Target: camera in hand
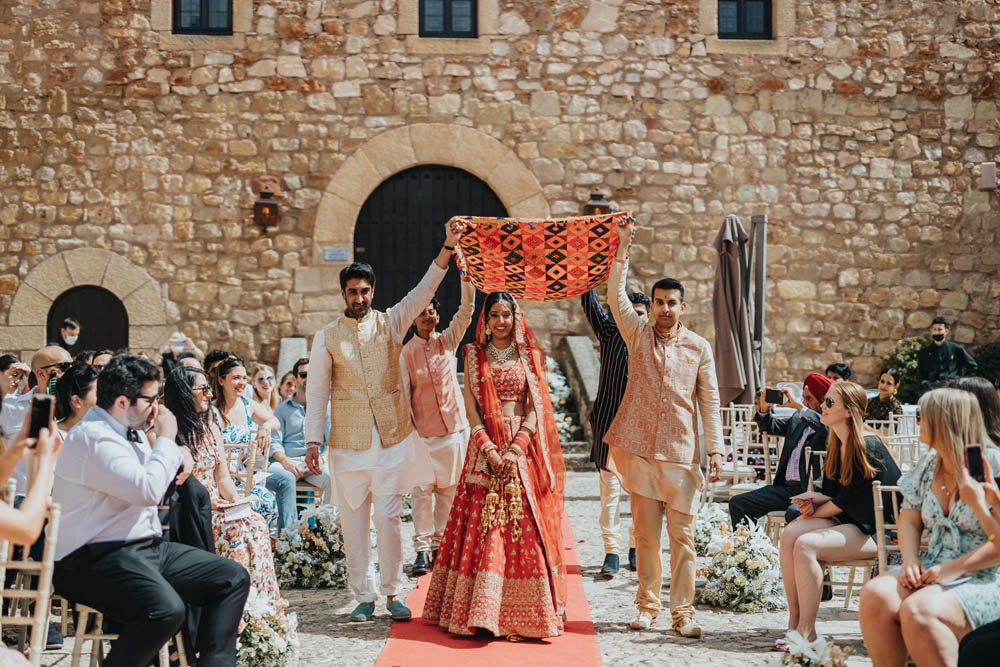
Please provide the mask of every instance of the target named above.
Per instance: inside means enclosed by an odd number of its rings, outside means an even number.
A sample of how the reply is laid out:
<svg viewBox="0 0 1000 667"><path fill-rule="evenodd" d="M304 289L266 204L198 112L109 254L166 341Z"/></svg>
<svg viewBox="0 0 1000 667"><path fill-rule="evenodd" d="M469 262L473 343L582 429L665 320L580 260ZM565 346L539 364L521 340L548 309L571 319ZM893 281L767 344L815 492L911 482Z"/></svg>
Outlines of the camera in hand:
<svg viewBox="0 0 1000 667"><path fill-rule="evenodd" d="M28 434L28 438L38 438L41 428L47 428L52 429L52 422L54 405L53 396L45 394L36 394L32 397L31 404L31 410Z"/></svg>
<svg viewBox="0 0 1000 667"><path fill-rule="evenodd" d="M982 457L982 447L978 444L971 444L966 446L965 451L965 463L971 477L980 483L984 482L985 475Z"/></svg>
<svg viewBox="0 0 1000 667"><path fill-rule="evenodd" d="M765 400L768 404L779 405L783 404L785 400L784 394L781 391L772 389L765 389Z"/></svg>

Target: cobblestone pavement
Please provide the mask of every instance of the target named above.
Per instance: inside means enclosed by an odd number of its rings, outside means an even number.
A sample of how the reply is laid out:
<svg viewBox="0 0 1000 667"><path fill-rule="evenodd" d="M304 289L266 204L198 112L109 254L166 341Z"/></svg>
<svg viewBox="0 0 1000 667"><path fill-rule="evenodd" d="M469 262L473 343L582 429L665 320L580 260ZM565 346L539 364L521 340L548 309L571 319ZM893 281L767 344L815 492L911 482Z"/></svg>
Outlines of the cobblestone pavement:
<svg viewBox="0 0 1000 667"><path fill-rule="evenodd" d="M702 665L777 665L780 657L769 650L772 642L783 634L786 620L785 611L742 615L701 606L696 613L705 635L699 640L681 638L670 629L669 615L665 612L648 632L634 632L627 627L635 612L633 600L637 584L636 575L623 566L618 576L611 581L595 580L604 556L597 520L599 511L598 476L580 448L567 451L566 509L574 531L583 574L583 584L588 600L605 666ZM284 592L298 616L301 645L300 666L313 667L373 664L386 640L391 624L381 599L375 618L371 623L349 623L346 617L356 604L348 590L310 591L288 590ZM849 611L843 608L843 589L836 591L834 599L822 604L818 624L822 633L853 652L850 665L869 665L857 622L856 596ZM68 666L72 640L60 652L47 652L42 664ZM412 523L405 523L404 528L404 552L407 563L413 562ZM631 519L624 506L622 545L627 545L626 523ZM669 578L664 580L664 608L669 594Z"/></svg>

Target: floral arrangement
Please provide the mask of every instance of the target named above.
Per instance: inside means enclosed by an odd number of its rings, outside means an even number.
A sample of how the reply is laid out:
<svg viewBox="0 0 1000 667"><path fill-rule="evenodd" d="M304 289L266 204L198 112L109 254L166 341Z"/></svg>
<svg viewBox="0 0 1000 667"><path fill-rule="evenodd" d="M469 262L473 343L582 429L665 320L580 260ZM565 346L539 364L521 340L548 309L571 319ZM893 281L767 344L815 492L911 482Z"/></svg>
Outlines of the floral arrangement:
<svg viewBox="0 0 1000 667"><path fill-rule="evenodd" d="M347 586L347 570L343 544L343 538L337 509L330 505L311 506L302 512L297 523L278 540L275 547L275 563L280 584L293 588L343 588Z"/></svg>
<svg viewBox="0 0 1000 667"><path fill-rule="evenodd" d="M709 546L715 538L719 538L731 532L731 525L729 513L725 505L721 503L703 503L697 512L694 543L696 554L700 556L707 556Z"/></svg>
<svg viewBox="0 0 1000 667"><path fill-rule="evenodd" d="M741 524L731 534L714 536L708 546L708 554L712 557L711 564L698 573L708 579L706 585L697 591L697 600L702 603L743 612L752 612L784 608L786 604L784 597L777 549L766 535L761 525L752 527L747 524Z"/></svg>
<svg viewBox="0 0 1000 667"><path fill-rule="evenodd" d="M572 415L576 410L576 406L571 394L568 380L555 359L550 356L546 356L546 363L549 391L553 409L557 430L561 441L565 442L577 439L580 427Z"/></svg>
<svg viewBox="0 0 1000 667"><path fill-rule="evenodd" d="M238 636L237 659L237 667L296 667L298 663L298 652L297 619L295 614L286 614L276 607L274 601L252 588L244 609L242 628Z"/></svg>
<svg viewBox="0 0 1000 667"><path fill-rule="evenodd" d="M411 494L404 494L402 500L403 510L401 516L401 521L406 522L413 522L413 503Z"/></svg>
<svg viewBox="0 0 1000 667"><path fill-rule="evenodd" d="M781 664L805 667L847 667L848 651L838 647L833 643L820 636L813 642L809 642L799 633L793 630L786 635L789 649L788 653L782 656Z"/></svg>

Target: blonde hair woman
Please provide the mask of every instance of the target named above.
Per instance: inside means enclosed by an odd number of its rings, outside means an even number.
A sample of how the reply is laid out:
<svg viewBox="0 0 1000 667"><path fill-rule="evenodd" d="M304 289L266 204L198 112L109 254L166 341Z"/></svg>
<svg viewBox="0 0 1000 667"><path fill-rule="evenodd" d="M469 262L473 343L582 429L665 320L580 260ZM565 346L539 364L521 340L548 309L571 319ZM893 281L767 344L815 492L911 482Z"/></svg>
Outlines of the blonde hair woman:
<svg viewBox="0 0 1000 667"><path fill-rule="evenodd" d="M894 485L901 474L891 454L879 436L863 423L867 400L864 388L853 382L837 381L829 389L821 404L821 422L829 428L821 494L801 494L793 498L802 515L788 525L781 535L780 560L789 611L788 632L797 631L810 642L817 641L815 623L821 598L823 576L820 561L872 558L878 551L872 536L875 532L875 519L871 482L878 480L887 485ZM776 642L775 649L787 650L787 639Z"/></svg>
<svg viewBox="0 0 1000 667"><path fill-rule="evenodd" d="M899 519L899 544L904 564L898 572L884 574L869 582L863 589L859 608L862 633L874 665L903 665L907 655L920 657L920 665L955 665L958 659L959 640L973 629L1000 617L1000 584L997 580L999 557L972 509L959 498L959 487L964 478L965 446L979 443L991 470L1000 470L1000 455L988 438L977 398L969 392L944 387L924 394L919 403L921 417L920 440L931 448L899 482L904 498ZM926 528L930 532L926 553L920 558L921 535Z"/></svg>
<svg viewBox="0 0 1000 667"><path fill-rule="evenodd" d="M268 408L273 412L277 405L282 400L277 390L277 386L275 382L275 373L273 368L267 365L262 364L258 364L253 371L252 380L252 384L254 395L254 399Z"/></svg>

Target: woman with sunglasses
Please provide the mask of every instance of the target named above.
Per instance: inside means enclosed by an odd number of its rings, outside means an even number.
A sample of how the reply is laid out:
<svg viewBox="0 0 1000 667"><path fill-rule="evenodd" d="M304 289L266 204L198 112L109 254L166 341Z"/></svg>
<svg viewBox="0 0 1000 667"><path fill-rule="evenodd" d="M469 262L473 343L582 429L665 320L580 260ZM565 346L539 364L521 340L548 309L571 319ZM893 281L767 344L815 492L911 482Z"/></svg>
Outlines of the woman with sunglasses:
<svg viewBox="0 0 1000 667"><path fill-rule="evenodd" d="M9 354L0 355L0 401L8 395L16 395L21 387L24 380L30 372L30 367L19 360L15 355Z"/></svg>
<svg viewBox="0 0 1000 667"><path fill-rule="evenodd" d="M277 406L281 399L276 389L275 378L275 373L272 367L264 364L258 364L255 368L252 375L252 384L254 396L254 400L273 411Z"/></svg>
<svg viewBox="0 0 1000 667"><path fill-rule="evenodd" d="M863 589L858 614L866 646L875 665L903 665L907 656L918 656L919 665L955 665L958 660L960 639L1000 617L1000 556L995 547L996 532L987 532L976 515L977 506L967 504L968 490L961 497L967 445L978 445L987 470L1000 471L1000 455L988 436L977 398L969 392L951 388L939 388L926 393L920 399L920 439L930 449L899 482L903 497L898 524L899 546L904 565L896 572L887 573L868 582ZM921 552L922 534L929 531L926 550ZM994 664L995 651L991 660L974 664Z"/></svg>
<svg viewBox="0 0 1000 667"><path fill-rule="evenodd" d="M820 562L874 558L878 551L874 541L875 521L872 482L877 480L886 485L894 485L900 476L899 468L881 438L863 422L868 399L863 388L854 382L837 381L829 389L822 403L821 421L829 429L823 473L822 492L801 494L792 498L802 515L787 525L782 534L780 545L780 564L789 609L788 632L796 631L809 642L818 641L815 625L822 594L823 574ZM774 645L777 650L787 650L788 636Z"/></svg>

